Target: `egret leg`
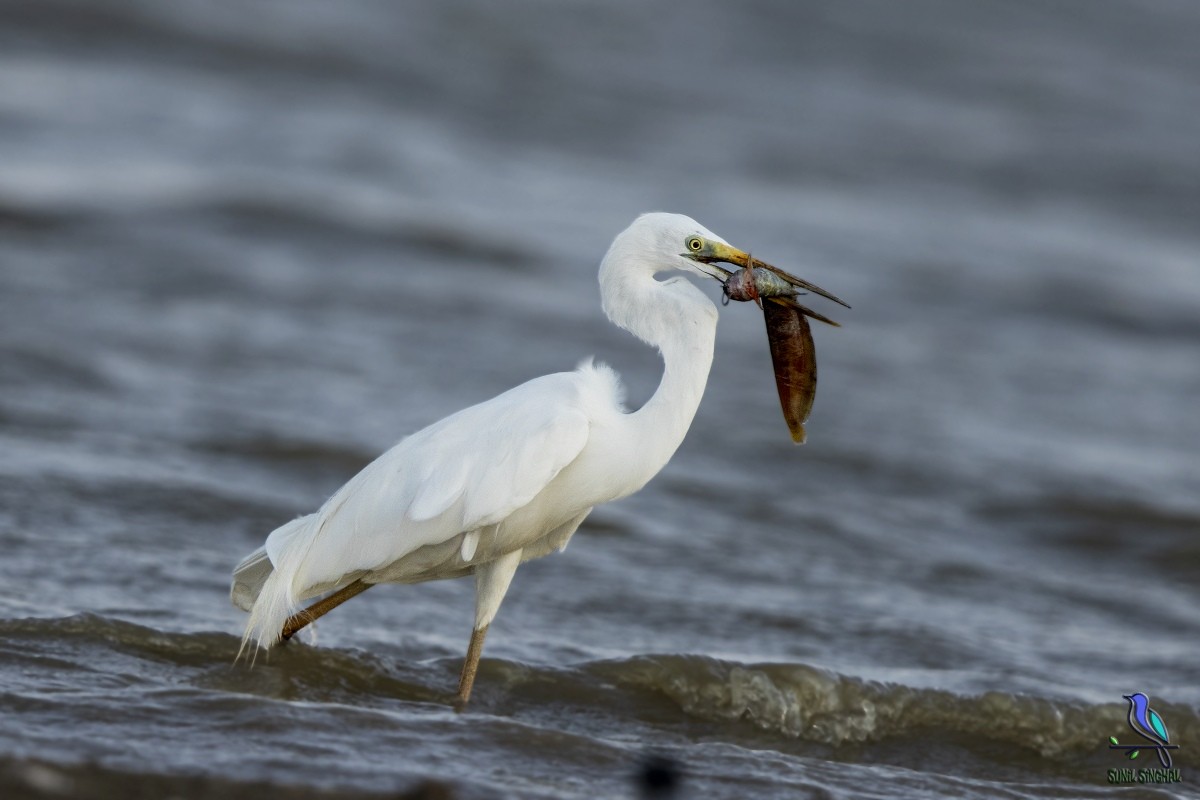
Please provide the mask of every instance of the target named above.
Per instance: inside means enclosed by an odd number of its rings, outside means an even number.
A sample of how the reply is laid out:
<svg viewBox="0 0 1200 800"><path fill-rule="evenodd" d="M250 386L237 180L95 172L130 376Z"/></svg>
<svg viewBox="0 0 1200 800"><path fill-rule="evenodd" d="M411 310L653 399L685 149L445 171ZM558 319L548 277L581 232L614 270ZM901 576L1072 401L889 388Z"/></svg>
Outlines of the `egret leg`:
<svg viewBox="0 0 1200 800"><path fill-rule="evenodd" d="M469 699L475 678L487 630L499 607L521 560L522 550L517 550L502 555L494 560L477 565L475 569L476 588L475 607L475 622L470 642L460 678L459 688L455 708L460 711L465 707Z"/></svg>
<svg viewBox="0 0 1200 800"><path fill-rule="evenodd" d="M284 624L281 635L281 641L286 642L298 631L338 606L369 588L372 584L365 583L361 580L356 580L330 595L289 618Z"/></svg>
<svg viewBox="0 0 1200 800"><path fill-rule="evenodd" d="M459 686L456 701L456 708L461 711L466 705L470 697L483 647L484 641L489 625L485 625L473 630L469 645L460 676Z"/></svg>

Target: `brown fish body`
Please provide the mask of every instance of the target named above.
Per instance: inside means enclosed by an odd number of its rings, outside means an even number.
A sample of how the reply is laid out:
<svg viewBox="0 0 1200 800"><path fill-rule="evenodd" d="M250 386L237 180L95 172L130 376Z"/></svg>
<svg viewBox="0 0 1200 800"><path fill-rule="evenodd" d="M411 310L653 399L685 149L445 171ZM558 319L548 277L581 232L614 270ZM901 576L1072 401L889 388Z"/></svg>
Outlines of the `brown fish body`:
<svg viewBox="0 0 1200 800"><path fill-rule="evenodd" d="M817 383L817 368L814 344L810 326L803 311L793 300L781 298L769 298L763 303L764 317L782 411L793 441L802 445L806 440L805 423L809 417L814 403Z"/></svg>
<svg viewBox="0 0 1200 800"><path fill-rule="evenodd" d="M744 302L752 300L762 306L782 411L794 442L801 445L806 439L805 424L814 405L817 379L815 347L807 317L811 317L836 326L835 322L799 304L795 299L800 294L795 285L771 270L757 267L741 269L731 274L722 285L726 299Z"/></svg>

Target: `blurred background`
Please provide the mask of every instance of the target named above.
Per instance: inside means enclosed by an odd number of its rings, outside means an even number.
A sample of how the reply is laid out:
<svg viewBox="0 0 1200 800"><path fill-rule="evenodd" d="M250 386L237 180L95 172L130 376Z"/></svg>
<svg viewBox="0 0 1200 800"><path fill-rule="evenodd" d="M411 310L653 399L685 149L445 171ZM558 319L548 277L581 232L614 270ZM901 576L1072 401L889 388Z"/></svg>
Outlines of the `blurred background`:
<svg viewBox="0 0 1200 800"><path fill-rule="evenodd" d="M459 797L627 797L646 758L678 767L677 797L1097 797L1115 794L1106 770L1139 765L1106 748L1109 735L1131 741L1123 695L1142 690L1167 722L1185 781L1163 792L1194 792L1200 732L1200 414L1200 5L1184 0L709 2L250 0L234 5L200 1L0 0L0 785L12 796L325 796L390 796L420 784ZM643 493L595 511L564 554L522 566L490 637L469 715L447 709L472 621L470 582L378 588L321 621L318 638L232 667L244 617L227 603L229 569L279 524L309 511L398 438L460 408L594 354L622 372L635 407L656 387L658 357L603 319L594 275L607 244L638 212L685 212L730 241L847 299L855 308L830 311L845 327L815 329L822 379L805 447L792 446L779 411L760 313L750 305L724 307L710 387L685 445Z"/></svg>

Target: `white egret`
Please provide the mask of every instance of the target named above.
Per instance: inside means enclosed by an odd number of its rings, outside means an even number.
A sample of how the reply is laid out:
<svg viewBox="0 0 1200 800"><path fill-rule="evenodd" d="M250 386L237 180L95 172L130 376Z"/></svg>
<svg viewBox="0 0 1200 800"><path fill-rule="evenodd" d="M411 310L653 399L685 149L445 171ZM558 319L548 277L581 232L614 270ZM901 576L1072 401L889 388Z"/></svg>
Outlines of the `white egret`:
<svg viewBox="0 0 1200 800"><path fill-rule="evenodd" d="M655 212L641 216L616 237L600 265L599 278L603 308L609 320L660 351L665 370L656 392L638 411L624 410L620 381L612 369L586 360L577 370L539 377L409 435L362 470L313 513L283 525L234 569L232 602L250 613L243 642L269 647L372 584L409 583L474 575L476 585L474 625L456 696L460 708L469 700L485 635L520 563L564 548L593 506L635 493L663 468L682 442L701 401L713 357L718 309L704 294L680 275L659 282L658 273L675 270L723 280L731 274L714 262L768 267L685 216ZM795 284L836 300L821 289L788 276ZM303 612L302 600L329 595Z"/></svg>

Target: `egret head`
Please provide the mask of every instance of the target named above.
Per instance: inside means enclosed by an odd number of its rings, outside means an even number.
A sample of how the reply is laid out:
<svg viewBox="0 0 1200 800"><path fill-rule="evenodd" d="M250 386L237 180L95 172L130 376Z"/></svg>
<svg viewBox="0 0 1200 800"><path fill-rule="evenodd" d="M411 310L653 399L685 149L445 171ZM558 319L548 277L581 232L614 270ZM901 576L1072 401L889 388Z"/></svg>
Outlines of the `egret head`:
<svg viewBox="0 0 1200 800"><path fill-rule="evenodd" d="M719 272L693 257L700 250L690 249L689 243L703 243L700 248L707 248L709 243L732 249L724 240L686 215L661 212L653 212L641 215L614 240L609 256L625 264L638 264L655 273L678 270L716 278Z"/></svg>
<svg viewBox="0 0 1200 800"><path fill-rule="evenodd" d="M614 243L614 249L626 244L640 252L643 258L648 256L656 271L676 269L713 278L720 282L726 281L733 272L719 265L725 263L741 268L764 268L777 275L798 289L812 292L844 305L843 301L814 285L762 261L733 246L689 217L678 214L655 212L641 215Z"/></svg>

